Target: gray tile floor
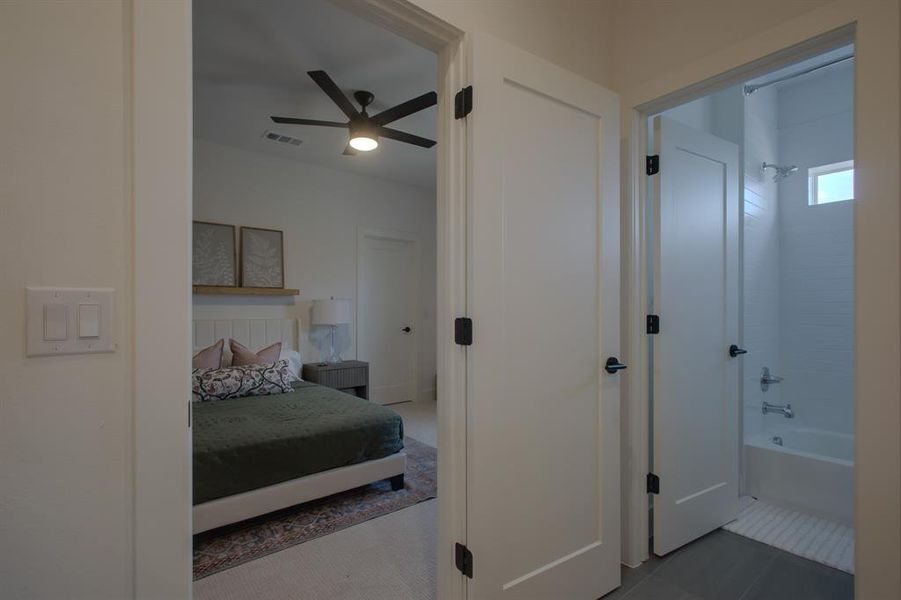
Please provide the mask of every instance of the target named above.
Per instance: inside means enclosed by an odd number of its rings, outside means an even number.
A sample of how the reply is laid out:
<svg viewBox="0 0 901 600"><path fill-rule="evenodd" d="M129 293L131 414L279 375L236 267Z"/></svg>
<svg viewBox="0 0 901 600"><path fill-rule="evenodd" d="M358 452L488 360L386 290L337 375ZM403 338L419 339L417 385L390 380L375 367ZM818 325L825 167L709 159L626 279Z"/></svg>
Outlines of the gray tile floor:
<svg viewBox="0 0 901 600"><path fill-rule="evenodd" d="M662 558L653 557L634 570L623 567L621 587L605 596L603 600L842 600L853 599L853 576L726 531L718 530Z"/></svg>

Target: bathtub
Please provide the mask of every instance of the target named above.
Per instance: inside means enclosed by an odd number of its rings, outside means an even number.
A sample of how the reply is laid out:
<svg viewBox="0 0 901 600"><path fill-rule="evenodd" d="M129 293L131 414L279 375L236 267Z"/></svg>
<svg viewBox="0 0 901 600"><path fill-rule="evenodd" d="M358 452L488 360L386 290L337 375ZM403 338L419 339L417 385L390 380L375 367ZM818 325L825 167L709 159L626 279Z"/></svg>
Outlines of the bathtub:
<svg viewBox="0 0 901 600"><path fill-rule="evenodd" d="M854 499L853 435L810 429L797 428L771 431L745 438L744 447L745 491L750 495L769 503L799 510L853 526ZM773 441L776 435L782 440L782 446Z"/></svg>

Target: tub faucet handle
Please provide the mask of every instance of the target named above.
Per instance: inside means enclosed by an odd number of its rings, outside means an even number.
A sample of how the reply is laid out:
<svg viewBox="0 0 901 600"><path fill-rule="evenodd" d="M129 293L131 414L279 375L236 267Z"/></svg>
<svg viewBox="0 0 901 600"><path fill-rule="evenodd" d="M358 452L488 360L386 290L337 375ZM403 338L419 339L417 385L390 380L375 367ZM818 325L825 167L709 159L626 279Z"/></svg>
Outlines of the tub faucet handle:
<svg viewBox="0 0 901 600"><path fill-rule="evenodd" d="M779 383L783 381L783 377L779 376L772 375L768 367L763 367L760 378L760 384L762 393L768 390L770 384L774 384Z"/></svg>

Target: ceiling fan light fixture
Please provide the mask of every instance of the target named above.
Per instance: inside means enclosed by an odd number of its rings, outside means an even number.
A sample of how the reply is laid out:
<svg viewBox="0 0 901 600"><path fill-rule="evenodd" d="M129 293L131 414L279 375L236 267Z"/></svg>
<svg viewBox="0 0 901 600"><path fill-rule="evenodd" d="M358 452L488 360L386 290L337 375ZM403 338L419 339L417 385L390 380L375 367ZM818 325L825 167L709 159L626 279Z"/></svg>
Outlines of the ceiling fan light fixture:
<svg viewBox="0 0 901 600"><path fill-rule="evenodd" d="M361 152L368 152L374 150L378 147L378 137L371 126L365 123L353 124L350 127L350 138L349 143L352 148Z"/></svg>
<svg viewBox="0 0 901 600"><path fill-rule="evenodd" d="M378 147L378 141L374 136L364 135L356 135L355 137L351 137L349 143L351 147L358 151L367 152L374 150Z"/></svg>

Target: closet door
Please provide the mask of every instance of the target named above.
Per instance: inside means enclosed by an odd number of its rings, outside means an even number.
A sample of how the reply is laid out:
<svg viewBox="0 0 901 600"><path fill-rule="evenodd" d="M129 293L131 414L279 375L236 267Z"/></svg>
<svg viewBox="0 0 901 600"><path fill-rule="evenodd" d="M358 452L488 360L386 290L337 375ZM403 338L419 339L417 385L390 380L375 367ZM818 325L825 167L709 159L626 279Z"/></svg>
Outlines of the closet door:
<svg viewBox="0 0 901 600"><path fill-rule="evenodd" d="M730 356L730 345L738 343L738 213L739 209L738 152L737 145L663 117L654 118L655 153L660 157L660 172L650 178L656 208L654 302L653 311L660 316L660 333L653 336L653 471L659 478L659 494L653 497L654 554L663 555L735 519L738 511L738 462L739 356Z"/></svg>
<svg viewBox="0 0 901 600"><path fill-rule="evenodd" d="M467 436L467 545L473 556L473 577L468 582L469 598L560 598L594 600L620 584L619 374L605 372L605 360L619 353L619 110L617 96L596 84L496 40L478 35L472 42L473 111L466 119L470 148L470 314L474 323L473 345L468 349Z"/></svg>
<svg viewBox="0 0 901 600"><path fill-rule="evenodd" d="M384 405L417 400L417 344L416 346L419 273L418 244L412 236L363 228L358 235L358 314L357 332L358 356L369 363L369 400Z"/></svg>

